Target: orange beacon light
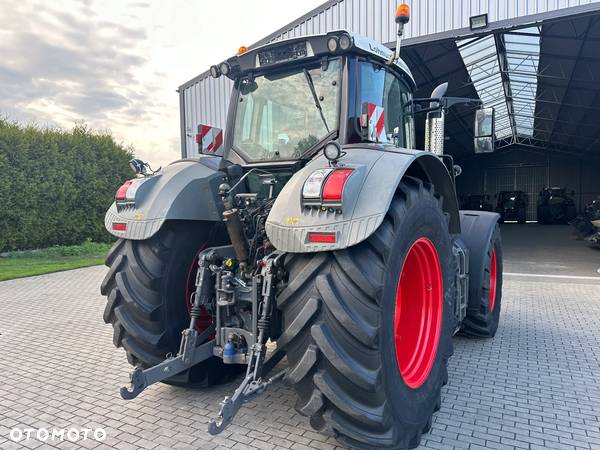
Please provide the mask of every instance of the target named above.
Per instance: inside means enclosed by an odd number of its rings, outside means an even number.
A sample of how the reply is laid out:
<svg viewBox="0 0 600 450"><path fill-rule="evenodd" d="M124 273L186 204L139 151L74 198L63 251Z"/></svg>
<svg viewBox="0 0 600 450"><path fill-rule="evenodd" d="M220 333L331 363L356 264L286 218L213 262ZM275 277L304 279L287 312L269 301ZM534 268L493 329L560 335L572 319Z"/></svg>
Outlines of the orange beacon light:
<svg viewBox="0 0 600 450"><path fill-rule="evenodd" d="M399 23L405 24L409 22L410 18L410 9L409 5L405 4L400 4L397 9L396 12L396 22Z"/></svg>

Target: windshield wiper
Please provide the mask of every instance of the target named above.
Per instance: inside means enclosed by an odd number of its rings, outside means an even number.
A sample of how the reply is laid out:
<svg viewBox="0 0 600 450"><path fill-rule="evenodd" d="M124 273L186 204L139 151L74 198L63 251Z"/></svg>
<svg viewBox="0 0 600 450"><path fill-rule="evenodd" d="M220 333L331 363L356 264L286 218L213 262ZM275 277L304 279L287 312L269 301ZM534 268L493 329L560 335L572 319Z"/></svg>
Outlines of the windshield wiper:
<svg viewBox="0 0 600 450"><path fill-rule="evenodd" d="M312 94L316 107L319 111L322 120L328 133L330 132L326 119L323 112L321 104L318 98L312 78L310 74L306 68L304 68L303 71L308 84Z"/></svg>

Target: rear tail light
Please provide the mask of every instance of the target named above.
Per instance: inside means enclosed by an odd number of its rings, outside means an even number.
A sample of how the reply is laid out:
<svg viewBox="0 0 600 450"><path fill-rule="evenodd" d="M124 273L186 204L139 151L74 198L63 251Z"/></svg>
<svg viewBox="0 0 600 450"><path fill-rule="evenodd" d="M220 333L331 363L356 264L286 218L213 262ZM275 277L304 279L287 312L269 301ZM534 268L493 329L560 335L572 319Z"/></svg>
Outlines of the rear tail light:
<svg viewBox="0 0 600 450"><path fill-rule="evenodd" d="M124 201L126 198L127 192L134 180L127 180L117 191L115 197L116 201Z"/></svg>
<svg viewBox="0 0 600 450"><path fill-rule="evenodd" d="M346 181L352 173L354 169L318 169L313 172L306 180L303 187L302 195L307 204L322 203L320 202L331 203L341 203L343 191Z"/></svg>
<svg viewBox="0 0 600 450"><path fill-rule="evenodd" d="M341 202L342 198L343 189L346 182L348 178L352 173L352 169L338 169L333 171L326 180L323 189L323 200L328 201Z"/></svg>
<svg viewBox="0 0 600 450"><path fill-rule="evenodd" d="M135 202L136 194L139 188L143 183L150 178L137 178L125 181L125 182L117 191L115 198L116 202L121 202L131 203Z"/></svg>
<svg viewBox="0 0 600 450"><path fill-rule="evenodd" d="M309 232L307 236L308 243L336 243L337 239L336 238L336 234L332 232L333 233L313 232Z"/></svg>

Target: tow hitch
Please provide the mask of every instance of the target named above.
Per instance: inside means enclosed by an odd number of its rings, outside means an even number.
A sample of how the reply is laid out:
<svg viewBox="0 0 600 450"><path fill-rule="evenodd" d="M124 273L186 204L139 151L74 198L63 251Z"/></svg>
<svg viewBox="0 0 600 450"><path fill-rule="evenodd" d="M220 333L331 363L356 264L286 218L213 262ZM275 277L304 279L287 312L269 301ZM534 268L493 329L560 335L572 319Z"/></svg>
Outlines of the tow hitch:
<svg viewBox="0 0 600 450"><path fill-rule="evenodd" d="M130 374L130 388L122 387L120 391L121 397L126 400L135 398L145 389L151 385L169 378L211 357L215 346L215 339L198 346L216 331L214 325L210 326L199 335L195 328L196 323L202 309L208 302L213 289L212 282L212 266L220 262L221 258L217 252L211 251L203 254L198 263L198 270L196 280L196 288L189 327L182 332L182 338L179 351L176 357L167 356L167 359L155 366L145 369L138 367Z"/></svg>
<svg viewBox="0 0 600 450"><path fill-rule="evenodd" d="M258 333L256 341L249 349L248 364L245 378L231 397L227 397L222 401L218 417L209 422L208 431L213 435L221 433L231 422L243 404L249 402L262 393L272 384L283 379L286 371L282 371L267 379L263 378L284 356L284 352L276 351L265 362L266 346L274 302L275 286L282 278L282 262L285 254L275 252L263 258L262 270L255 277L255 285L261 286L260 294L255 296L258 307L257 327ZM196 322L203 308L208 307L212 295L214 295L213 274L219 272L224 259L218 252L208 251L200 257L197 278L197 286L192 307L190 325L183 331L179 352L175 357L170 356L158 365L145 369L138 367L130 374L130 387L121 387L120 392L122 399L129 400L135 398L149 386L167 379L198 364L219 353L216 339L205 342L208 337L218 333L214 324L199 334L195 328Z"/></svg>
<svg viewBox="0 0 600 450"><path fill-rule="evenodd" d="M258 328L259 332L257 342L251 347L249 361L245 378L231 397L225 397L221 404L221 408L217 419L212 419L209 423L208 430L211 435L219 434L230 424L242 405L262 393L273 383L282 380L285 375L286 371L282 371L267 380L262 380L266 350L267 333L270 327L271 315L274 293L274 285L277 280L278 270L285 254L274 253L262 259L265 263L261 271L262 283L262 301L260 305L260 317L258 321ZM270 359L269 369L284 355L276 353Z"/></svg>
<svg viewBox="0 0 600 450"><path fill-rule="evenodd" d="M123 399L128 400L135 398L144 390L149 386L169 378L207 359L213 355L213 349L216 341L212 340L201 345L197 346L196 343L201 342L208 336L214 332L214 326L212 326L199 335L195 329L187 329L183 331L183 336L180 351L176 357L169 357L165 360L157 365L147 369L143 369L137 366L130 375L130 387L121 387L120 394Z"/></svg>
<svg viewBox="0 0 600 450"><path fill-rule="evenodd" d="M253 373L247 374L240 386L237 388L232 397L226 397L221 403L221 408L217 419L212 419L209 423L208 430L211 435L216 435L222 432L231 422L243 404L252 400L258 395L262 393L272 384L282 380L287 371L283 370L272 377L265 381L261 381L261 379L256 380Z"/></svg>

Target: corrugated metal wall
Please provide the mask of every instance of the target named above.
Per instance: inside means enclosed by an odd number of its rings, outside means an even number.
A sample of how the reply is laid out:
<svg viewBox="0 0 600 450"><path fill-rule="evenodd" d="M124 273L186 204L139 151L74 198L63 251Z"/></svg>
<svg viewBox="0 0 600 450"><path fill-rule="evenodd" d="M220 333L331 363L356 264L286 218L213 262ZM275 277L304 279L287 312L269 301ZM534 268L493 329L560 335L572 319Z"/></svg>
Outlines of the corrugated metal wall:
<svg viewBox="0 0 600 450"><path fill-rule="evenodd" d="M488 13L490 22L498 21L553 11L564 8L599 2L600 0L332 0L286 27L258 42L260 44L286 38L321 33L337 29L345 29L365 35L378 41L387 43L395 40L395 25L392 19L398 3L408 3L411 7L412 19L406 30L406 38L414 38L468 27L470 16ZM224 129L232 82L224 77L215 80L206 73L183 85L181 89L182 139L184 139L187 156L194 156L197 152L194 136L199 122L223 128Z"/></svg>
<svg viewBox="0 0 600 450"><path fill-rule="evenodd" d="M195 139L198 124L205 124L221 128L225 127L230 96L233 82L225 76L215 79L209 76L205 76L196 82L184 88L180 88L180 108L181 138L185 145L185 154L182 146L182 156L192 157L198 155L197 145Z"/></svg>

